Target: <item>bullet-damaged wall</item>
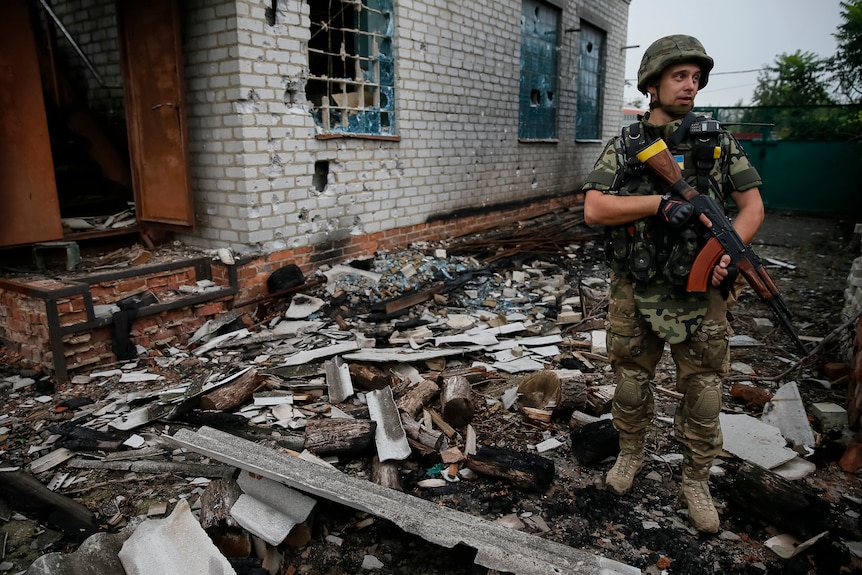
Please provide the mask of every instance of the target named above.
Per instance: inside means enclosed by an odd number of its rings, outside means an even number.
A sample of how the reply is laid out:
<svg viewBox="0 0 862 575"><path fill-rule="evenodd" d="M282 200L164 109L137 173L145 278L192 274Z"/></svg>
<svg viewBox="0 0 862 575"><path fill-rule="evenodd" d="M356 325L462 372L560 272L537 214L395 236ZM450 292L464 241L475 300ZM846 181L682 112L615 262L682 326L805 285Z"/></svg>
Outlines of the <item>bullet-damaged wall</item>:
<svg viewBox="0 0 862 575"><path fill-rule="evenodd" d="M229 248L242 255L261 256L311 248L338 256L331 246L368 243L367 238L431 226L425 236L443 233L438 224L469 214L479 226L511 222L529 212L577 202L575 194L606 141L621 125L628 1L508 0L455 3L444 0L380 1L391 13L391 55L394 72L394 133L386 137L330 137L322 131L306 93L309 77L309 45L313 28L309 3L303 0L185 0L179 3L189 159L196 230L176 236L189 245L205 248ZM110 0L57 0L54 8L86 54L90 54L105 83L100 85L66 42L60 49L76 71L76 80L101 115L123 120L119 46L114 3ZM553 11L558 22L554 136L544 140L519 140L519 113L522 64L522 23L542 11ZM593 140L575 139L582 25L604 34L600 98L601 136Z"/></svg>

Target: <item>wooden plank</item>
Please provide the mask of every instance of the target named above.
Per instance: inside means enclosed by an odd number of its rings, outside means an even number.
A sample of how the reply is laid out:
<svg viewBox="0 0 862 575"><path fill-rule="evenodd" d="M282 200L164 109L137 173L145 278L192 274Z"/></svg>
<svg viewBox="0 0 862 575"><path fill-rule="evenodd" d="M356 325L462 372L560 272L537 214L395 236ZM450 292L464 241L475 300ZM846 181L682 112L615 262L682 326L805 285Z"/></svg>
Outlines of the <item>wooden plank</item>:
<svg viewBox="0 0 862 575"><path fill-rule="evenodd" d="M52 492L36 478L26 472L18 470L0 471L0 494L16 508L35 510L51 525L60 529L66 534L77 537L83 535L88 535L98 530L91 511L87 507L68 497Z"/></svg>
<svg viewBox="0 0 862 575"><path fill-rule="evenodd" d="M443 284L439 284L431 288L416 292L411 292L401 296L380 303L374 306L374 311L382 311L388 316L417 304L427 301L443 290Z"/></svg>

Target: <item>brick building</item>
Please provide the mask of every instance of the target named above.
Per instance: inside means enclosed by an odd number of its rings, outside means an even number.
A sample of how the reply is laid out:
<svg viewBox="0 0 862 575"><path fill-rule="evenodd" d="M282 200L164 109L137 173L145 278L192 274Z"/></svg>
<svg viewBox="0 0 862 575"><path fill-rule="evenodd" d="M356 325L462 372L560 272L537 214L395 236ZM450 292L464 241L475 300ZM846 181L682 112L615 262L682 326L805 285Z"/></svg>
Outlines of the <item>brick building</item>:
<svg viewBox="0 0 862 575"><path fill-rule="evenodd" d="M79 233L62 224L86 210L134 204L134 225L117 233L134 233L151 242L174 239L200 249L230 249L238 258L236 266L190 267L224 287L217 310L201 301L175 309L205 308L214 314L265 294L268 274L289 261L306 270L417 240L441 238L523 218L581 201L576 192L606 139L621 125L628 0L508 0L455 3L442 0L56 0L48 2L5 0L0 7L0 61L18 81L6 84L0 174L2 210L19 223L0 230L0 247L19 248L51 242L74 242ZM110 358L106 348L86 361L70 350L78 340L111 324L97 321L87 307L119 300L140 291L118 293L97 286L126 279L85 278L72 291L32 287L22 278L0 282L0 339L26 356L61 371ZM25 330L12 319L21 304L21 298L47 302L80 296L85 319L49 319ZM81 162L94 170L68 169L69 158L82 156L58 145L58 133L70 142L82 134L89 144ZM192 325L181 325L173 337L180 340ZM94 190L103 190L101 201L86 201ZM68 365L57 366L59 353L66 354ZM192 312L193 324L205 318Z"/></svg>

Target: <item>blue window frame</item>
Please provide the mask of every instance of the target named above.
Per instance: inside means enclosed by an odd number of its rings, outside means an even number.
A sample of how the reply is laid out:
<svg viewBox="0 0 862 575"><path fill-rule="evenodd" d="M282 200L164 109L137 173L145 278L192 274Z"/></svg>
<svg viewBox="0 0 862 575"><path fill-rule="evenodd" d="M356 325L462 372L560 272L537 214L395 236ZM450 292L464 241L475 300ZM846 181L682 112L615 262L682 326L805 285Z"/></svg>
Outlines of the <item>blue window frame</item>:
<svg viewBox="0 0 862 575"><path fill-rule="evenodd" d="M311 37L308 44L309 60L309 74L305 93L312 106L312 113L319 134L372 135L382 136L395 135L394 96L394 62L392 46L393 26L393 0L309 0L311 24Z"/></svg>
<svg viewBox="0 0 862 575"><path fill-rule="evenodd" d="M601 138L603 95L602 86L603 82L605 51L605 33L601 30L582 21L580 25L580 40L578 86L575 138L582 140L595 140Z"/></svg>
<svg viewBox="0 0 862 575"><path fill-rule="evenodd" d="M522 0L519 112L519 138L530 140L550 140L556 138L557 95L558 74L560 10L537 0Z"/></svg>

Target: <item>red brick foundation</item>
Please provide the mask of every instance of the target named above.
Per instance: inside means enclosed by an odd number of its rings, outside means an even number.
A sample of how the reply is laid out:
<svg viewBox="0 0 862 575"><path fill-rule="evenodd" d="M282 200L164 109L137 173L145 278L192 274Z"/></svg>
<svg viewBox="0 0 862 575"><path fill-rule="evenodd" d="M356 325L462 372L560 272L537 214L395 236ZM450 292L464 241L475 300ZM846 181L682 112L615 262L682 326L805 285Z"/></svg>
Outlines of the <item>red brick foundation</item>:
<svg viewBox="0 0 862 575"><path fill-rule="evenodd" d="M571 196L530 204L504 212L500 211L412 226L361 236L352 236L343 241L304 247L240 260L233 268L214 261L203 272L192 265L165 270L157 266L141 266L129 275L115 277L109 274L67 281L49 280L42 278L27 280L0 280L0 339L5 347L63 380L76 370L117 361L112 349L113 322L106 319L97 320L92 315L93 305L114 304L132 296L149 292L159 299L158 306L144 309L132 325L129 335L132 342L150 350L184 345L195 331L209 319L216 318L232 308L242 312L249 311L268 294L265 280L276 270L288 264L295 264L307 275L322 264L336 264L348 260L372 255L376 252L408 246L413 242L437 240L456 237L534 217L555 209L563 208L582 202L580 196ZM204 300L190 298L187 305L175 295L180 286L193 286L202 273L229 294Z"/></svg>

